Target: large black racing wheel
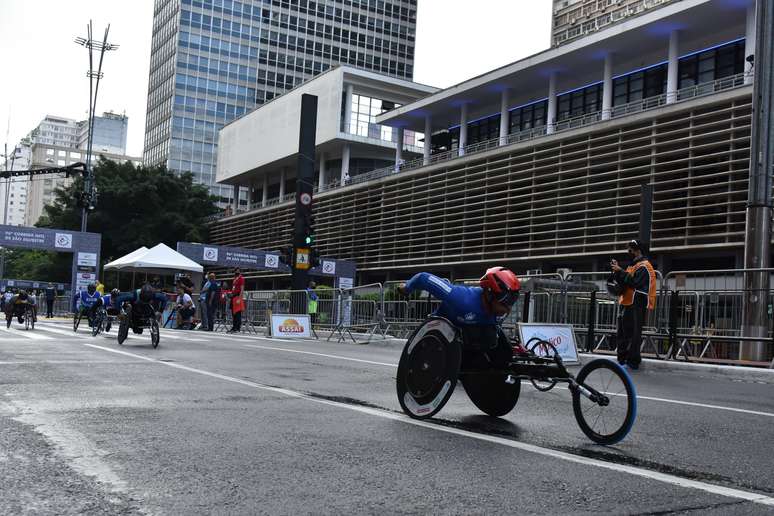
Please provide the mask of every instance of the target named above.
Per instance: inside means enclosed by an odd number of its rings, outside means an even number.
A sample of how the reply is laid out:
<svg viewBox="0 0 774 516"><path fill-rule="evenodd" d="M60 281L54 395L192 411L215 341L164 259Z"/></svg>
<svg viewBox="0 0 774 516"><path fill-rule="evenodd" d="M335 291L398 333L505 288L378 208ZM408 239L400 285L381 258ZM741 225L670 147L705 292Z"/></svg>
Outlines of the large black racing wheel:
<svg viewBox="0 0 774 516"><path fill-rule="evenodd" d="M616 363L605 359L597 359L588 363L581 369L576 378L578 386L572 389L573 410L578 424L585 435L598 444L611 445L623 440L631 429L636 418L637 406L637 397L635 387L630 377L624 369Z"/></svg>
<svg viewBox="0 0 774 516"><path fill-rule="evenodd" d="M25 321L25 330L34 329L35 322L33 309L31 306L27 306L25 310L25 315L24 319Z"/></svg>
<svg viewBox="0 0 774 516"><path fill-rule="evenodd" d="M152 318L150 324L150 331L152 347L157 348L159 344L160 338L159 325L155 318Z"/></svg>
<svg viewBox="0 0 774 516"><path fill-rule="evenodd" d="M79 310L74 313L73 320L73 329L76 333L79 326L82 314L81 314L80 310Z"/></svg>
<svg viewBox="0 0 774 516"><path fill-rule="evenodd" d="M413 418L422 419L429 418L442 409L453 393L459 373L461 356L461 347L456 330L448 321L442 318L431 318L418 328L408 340L400 358L396 381L397 393L400 405L404 412Z"/></svg>
<svg viewBox="0 0 774 516"><path fill-rule="evenodd" d="M520 393L521 382L517 379L511 383L506 383L507 375L494 373L489 374L484 373L480 374L462 374L460 379L468 396L477 408L489 416L500 417L509 413L516 406Z"/></svg>

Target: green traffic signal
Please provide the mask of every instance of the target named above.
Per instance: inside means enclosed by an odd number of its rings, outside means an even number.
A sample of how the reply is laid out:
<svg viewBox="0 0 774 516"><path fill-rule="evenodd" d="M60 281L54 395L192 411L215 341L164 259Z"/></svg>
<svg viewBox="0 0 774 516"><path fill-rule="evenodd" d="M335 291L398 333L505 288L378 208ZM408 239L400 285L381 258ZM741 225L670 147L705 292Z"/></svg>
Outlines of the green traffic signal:
<svg viewBox="0 0 774 516"><path fill-rule="evenodd" d="M312 235L307 235L305 238L305 244L310 245L314 242L314 236Z"/></svg>

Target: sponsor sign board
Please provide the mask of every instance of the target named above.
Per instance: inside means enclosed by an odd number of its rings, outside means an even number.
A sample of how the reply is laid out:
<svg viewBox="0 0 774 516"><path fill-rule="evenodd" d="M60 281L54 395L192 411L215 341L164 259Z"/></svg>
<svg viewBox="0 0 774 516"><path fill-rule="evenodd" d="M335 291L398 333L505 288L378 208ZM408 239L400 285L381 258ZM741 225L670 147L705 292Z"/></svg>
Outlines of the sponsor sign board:
<svg viewBox="0 0 774 516"><path fill-rule="evenodd" d="M77 255L77 262L78 266L96 267L97 263L97 253L90 253L78 252Z"/></svg>
<svg viewBox="0 0 774 516"><path fill-rule="evenodd" d="M309 315L289 314L272 314L271 319L271 334L274 337L289 338L311 338L311 324Z"/></svg>
<svg viewBox="0 0 774 516"><path fill-rule="evenodd" d="M529 348L528 342L533 338L538 338L550 342L555 347L565 363L579 363L578 353L572 326L559 324L521 323L518 325L522 344Z"/></svg>

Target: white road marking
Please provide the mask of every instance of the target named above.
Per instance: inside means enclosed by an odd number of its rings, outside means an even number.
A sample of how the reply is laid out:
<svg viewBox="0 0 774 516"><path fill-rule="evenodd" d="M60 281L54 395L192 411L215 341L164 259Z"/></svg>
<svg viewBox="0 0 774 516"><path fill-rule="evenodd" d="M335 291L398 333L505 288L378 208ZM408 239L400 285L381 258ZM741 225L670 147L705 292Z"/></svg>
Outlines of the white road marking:
<svg viewBox="0 0 774 516"><path fill-rule="evenodd" d="M1 331L17 336L27 338L31 340L52 340L55 338L48 336L42 335L35 333L35 330L20 330L12 326L11 328L7 328L3 326L0 330Z"/></svg>
<svg viewBox="0 0 774 516"><path fill-rule="evenodd" d="M728 411L768 417L774 417L774 413L709 404L647 396L638 395L638 400L645 400L711 409ZM398 364L378 362L335 355L325 354L278 347L251 345L244 345L245 347L269 350L312 355L335 359L379 365L395 368L397 368ZM522 385L533 385L528 381L522 381Z"/></svg>
<svg viewBox="0 0 774 516"><path fill-rule="evenodd" d="M584 465L625 473L681 487L699 490L718 495L748 501L774 507L774 498L757 493L711 484L636 467L597 460L490 435L480 434L461 429L446 427L424 421L412 419L406 416L379 409L348 404L316 398L303 393L288 389L273 387L176 363L162 362L156 359L91 344L83 344L89 347L148 361L177 369L295 398L344 409L437 431L474 439L504 446L544 456Z"/></svg>
<svg viewBox="0 0 774 516"><path fill-rule="evenodd" d="M313 352L272 347L246 344L244 347L269 350L273 350L317 356L341 360L357 362L384 366L397 367L397 364L386 363L346 357Z"/></svg>
<svg viewBox="0 0 774 516"><path fill-rule="evenodd" d="M65 336L71 337L75 337L80 336L77 332L72 331L72 329L68 330L64 329L51 327L50 325L41 325L40 328L43 331L49 332ZM79 334L82 335L86 334L82 332Z"/></svg>

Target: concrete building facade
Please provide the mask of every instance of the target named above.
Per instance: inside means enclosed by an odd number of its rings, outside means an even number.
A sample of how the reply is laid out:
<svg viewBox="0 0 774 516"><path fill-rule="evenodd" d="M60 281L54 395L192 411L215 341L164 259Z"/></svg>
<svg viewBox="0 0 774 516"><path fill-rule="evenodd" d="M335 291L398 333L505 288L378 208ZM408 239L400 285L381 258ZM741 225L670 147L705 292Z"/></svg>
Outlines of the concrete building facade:
<svg viewBox="0 0 774 516"><path fill-rule="evenodd" d="M217 133L224 125L334 66L344 64L409 80L413 77L413 68L416 25L416 0L303 0L293 1L243 0L155 0L144 157L147 165L164 164L173 171L191 172L197 182L208 185L224 206L233 198L233 188L216 184ZM240 203L247 205L247 190L243 188Z"/></svg>
<svg viewBox="0 0 774 516"><path fill-rule="evenodd" d="M754 53L754 3L683 0L652 10L565 45L558 46L392 110L375 118L378 124L431 134L430 155L403 162L399 173L322 192L316 198L317 241L321 254L357 261L363 281L403 278L419 270L430 270L451 278L476 277L486 265L503 264L518 270L603 270L611 256L620 255L629 240L638 236L639 194L642 183L655 185L651 255L662 270L736 267L742 262L748 182L753 72L748 57ZM213 242L273 250L287 243L269 231L271 226L287 227L293 212L292 202L229 217L212 225Z"/></svg>
<svg viewBox="0 0 774 516"><path fill-rule="evenodd" d="M316 190L320 191L367 180L380 170L395 173L395 160L413 159L423 154L423 134L415 131L404 131L374 123L378 115L432 93L439 89L348 67L335 67L225 126L220 132L217 177L219 183L250 191L250 209L280 203L293 197L295 190L301 98L305 93L318 97L316 136ZM232 206L232 212L246 210L249 206Z"/></svg>

